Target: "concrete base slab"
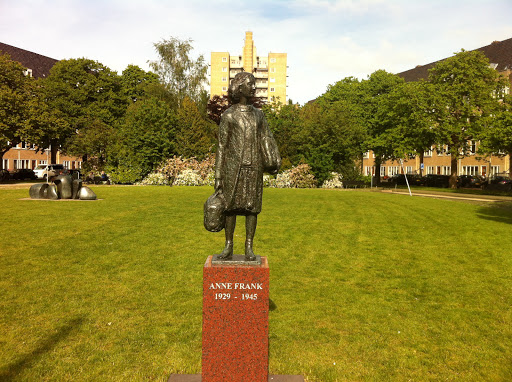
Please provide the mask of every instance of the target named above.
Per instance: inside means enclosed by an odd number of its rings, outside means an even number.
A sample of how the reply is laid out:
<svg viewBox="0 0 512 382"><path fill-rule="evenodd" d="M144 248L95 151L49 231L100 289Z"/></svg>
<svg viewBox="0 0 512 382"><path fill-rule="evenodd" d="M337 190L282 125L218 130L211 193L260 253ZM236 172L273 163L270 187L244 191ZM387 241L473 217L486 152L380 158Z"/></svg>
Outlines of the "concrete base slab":
<svg viewBox="0 0 512 382"><path fill-rule="evenodd" d="M200 374L187 374L189 375L172 374L168 380L168 382L202 382ZM299 375L269 375L268 382L304 382L304 378Z"/></svg>

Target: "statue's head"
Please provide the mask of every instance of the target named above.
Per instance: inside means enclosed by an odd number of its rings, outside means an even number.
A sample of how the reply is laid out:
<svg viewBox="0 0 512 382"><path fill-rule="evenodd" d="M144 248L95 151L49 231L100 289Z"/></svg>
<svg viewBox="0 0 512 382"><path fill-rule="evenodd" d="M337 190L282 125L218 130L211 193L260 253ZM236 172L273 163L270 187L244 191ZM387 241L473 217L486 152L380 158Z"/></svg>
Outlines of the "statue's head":
<svg viewBox="0 0 512 382"><path fill-rule="evenodd" d="M254 91L255 77L250 73L246 72L242 72L235 75L229 86L228 93L229 98L231 99L233 103L238 103L242 95L249 98L254 96ZM243 86L246 82L248 86ZM245 90L246 94L242 94Z"/></svg>

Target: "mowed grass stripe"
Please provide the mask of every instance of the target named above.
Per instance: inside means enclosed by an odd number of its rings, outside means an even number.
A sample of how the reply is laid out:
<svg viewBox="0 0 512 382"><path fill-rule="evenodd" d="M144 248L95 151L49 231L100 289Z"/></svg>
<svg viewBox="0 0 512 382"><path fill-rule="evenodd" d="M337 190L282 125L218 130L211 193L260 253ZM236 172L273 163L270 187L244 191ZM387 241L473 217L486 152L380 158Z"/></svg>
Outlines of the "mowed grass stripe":
<svg viewBox="0 0 512 382"><path fill-rule="evenodd" d="M511 380L512 348L511 310L512 270L511 210L460 202L366 192L319 190L264 189L264 204L255 240L255 253L268 256L271 270L270 367L271 374L304 374L308 381L383 380ZM18 200L26 196L27 190L1 190L4 220L0 227L0 286L3 295L0 304L0 380L154 380L165 381L170 373L199 373L201 353L201 309L202 267L207 256L222 250L224 233L212 234L202 228L202 205L213 189L202 187L97 187L93 189L102 200L94 202L51 202ZM243 252L244 218L239 216L235 241L235 252Z"/></svg>

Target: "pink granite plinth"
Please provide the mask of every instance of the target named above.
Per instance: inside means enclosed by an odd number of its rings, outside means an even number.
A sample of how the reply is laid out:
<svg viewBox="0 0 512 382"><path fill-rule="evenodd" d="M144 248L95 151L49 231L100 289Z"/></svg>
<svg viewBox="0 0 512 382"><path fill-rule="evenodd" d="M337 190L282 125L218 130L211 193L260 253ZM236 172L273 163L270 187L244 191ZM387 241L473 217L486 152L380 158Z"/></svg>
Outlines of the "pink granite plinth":
<svg viewBox="0 0 512 382"><path fill-rule="evenodd" d="M261 265L211 265L212 256L209 256L203 269L203 311L202 356L202 382L265 382L269 381L268 368L268 323L269 301L269 269L266 257L262 257Z"/></svg>

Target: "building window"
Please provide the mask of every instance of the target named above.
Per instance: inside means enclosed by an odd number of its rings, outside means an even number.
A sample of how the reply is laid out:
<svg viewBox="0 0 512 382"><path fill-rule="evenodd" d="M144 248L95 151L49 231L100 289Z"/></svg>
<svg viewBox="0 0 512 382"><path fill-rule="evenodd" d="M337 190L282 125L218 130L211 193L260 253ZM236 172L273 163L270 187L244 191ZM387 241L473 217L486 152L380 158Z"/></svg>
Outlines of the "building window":
<svg viewBox="0 0 512 382"><path fill-rule="evenodd" d="M471 155L475 155L476 153L476 142L475 140L471 140L470 143L470 153Z"/></svg>
<svg viewBox="0 0 512 382"><path fill-rule="evenodd" d="M500 166L498 165L496 166L491 166L490 169L490 174L488 175L492 176L500 173Z"/></svg>
<svg viewBox="0 0 512 382"><path fill-rule="evenodd" d="M227 82L227 77L222 77L222 82Z"/></svg>
<svg viewBox="0 0 512 382"><path fill-rule="evenodd" d="M400 173L400 167L398 166L388 166L388 176L391 176L396 175Z"/></svg>
<svg viewBox="0 0 512 382"><path fill-rule="evenodd" d="M227 57L222 57L222 62L227 62Z"/></svg>
<svg viewBox="0 0 512 382"><path fill-rule="evenodd" d="M63 161L63 165L65 169L70 169L70 161Z"/></svg>
<svg viewBox="0 0 512 382"><path fill-rule="evenodd" d="M442 166L442 175L451 175L451 167L449 166Z"/></svg>
<svg viewBox="0 0 512 382"><path fill-rule="evenodd" d="M426 172L427 176L429 174L434 174L434 167L432 166L427 166L426 168Z"/></svg>
<svg viewBox="0 0 512 382"><path fill-rule="evenodd" d="M413 167L411 166L406 166L406 174L413 174Z"/></svg>
<svg viewBox="0 0 512 382"><path fill-rule="evenodd" d="M277 72L276 71L276 69L277 68L274 67L270 68L270 72L273 73Z"/></svg>
<svg viewBox="0 0 512 382"><path fill-rule="evenodd" d="M228 68L227 67L223 67L222 70L223 72L227 72Z"/></svg>
<svg viewBox="0 0 512 382"><path fill-rule="evenodd" d="M270 92L275 92L275 88L271 87L270 90Z"/></svg>
<svg viewBox="0 0 512 382"><path fill-rule="evenodd" d="M368 176L373 175L373 166L365 166L365 175Z"/></svg>
<svg viewBox="0 0 512 382"><path fill-rule="evenodd" d="M275 82L275 78L271 77L270 80L270 82Z"/></svg>
<svg viewBox="0 0 512 382"><path fill-rule="evenodd" d="M271 58L270 61L272 63L276 63L276 58Z"/></svg>
<svg viewBox="0 0 512 382"><path fill-rule="evenodd" d="M47 164L47 160L41 160L40 159L39 164Z"/></svg>
<svg viewBox="0 0 512 382"><path fill-rule="evenodd" d="M431 146L429 150L424 152L424 157L432 157L432 153L433 151Z"/></svg>
<svg viewBox="0 0 512 382"><path fill-rule="evenodd" d="M386 174L386 170L385 166L381 166L380 169L380 174L381 176L385 176Z"/></svg>
<svg viewBox="0 0 512 382"><path fill-rule="evenodd" d="M479 173L479 171L478 166L462 166L462 175L478 175Z"/></svg>
<svg viewBox="0 0 512 382"><path fill-rule="evenodd" d="M227 91L227 87L223 86L225 87L222 87L222 91Z"/></svg>
<svg viewBox="0 0 512 382"><path fill-rule="evenodd" d="M7 159L3 159L3 169L4 169L8 170L9 168L9 160Z"/></svg>
<svg viewBox="0 0 512 382"><path fill-rule="evenodd" d="M24 75L30 77L34 76L33 75L32 69L27 68L24 72Z"/></svg>
<svg viewBox="0 0 512 382"><path fill-rule="evenodd" d="M369 157L369 151L368 151L364 153L363 152L363 157L364 159L368 159Z"/></svg>
<svg viewBox="0 0 512 382"><path fill-rule="evenodd" d="M28 169L29 167L30 161L28 160L18 160L14 159L13 162L14 170L23 169Z"/></svg>

